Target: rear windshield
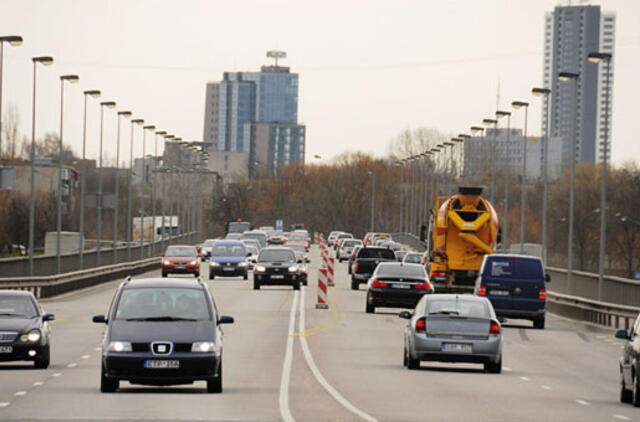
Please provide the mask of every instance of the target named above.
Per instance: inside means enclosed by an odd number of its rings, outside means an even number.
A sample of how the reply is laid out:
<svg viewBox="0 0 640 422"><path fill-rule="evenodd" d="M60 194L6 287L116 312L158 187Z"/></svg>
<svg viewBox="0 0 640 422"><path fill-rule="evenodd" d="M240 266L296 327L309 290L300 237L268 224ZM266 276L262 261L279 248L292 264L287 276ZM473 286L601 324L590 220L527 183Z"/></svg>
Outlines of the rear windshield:
<svg viewBox="0 0 640 422"><path fill-rule="evenodd" d="M307 237L301 234L290 234L288 237L289 240L294 241L306 241L307 239Z"/></svg>
<svg viewBox="0 0 640 422"><path fill-rule="evenodd" d="M242 245L233 245L215 244L212 249L211 256L226 257L239 257L246 256L246 248Z"/></svg>
<svg viewBox="0 0 640 422"><path fill-rule="evenodd" d="M536 259L517 257L489 257L485 264L483 276L493 278L531 280L543 278L543 271L541 261Z"/></svg>
<svg viewBox="0 0 640 422"><path fill-rule="evenodd" d="M490 318L490 313L486 302L475 300L471 300L460 298L451 298L443 299L433 296L428 300L426 309L427 315L447 314L470 317Z"/></svg>
<svg viewBox="0 0 640 422"><path fill-rule="evenodd" d="M156 288L124 288L117 307L115 320L163 320L177 319L210 320L211 316L204 291L200 289L174 288L160 287Z"/></svg>
<svg viewBox="0 0 640 422"><path fill-rule="evenodd" d="M358 255L358 259L363 258L376 258L391 259L395 259L395 255L393 251L389 249L380 249L364 248L359 251Z"/></svg>
<svg viewBox="0 0 640 422"><path fill-rule="evenodd" d="M266 234L260 233L243 233L241 237L243 239L258 239L256 240L264 239L266 236Z"/></svg>
<svg viewBox="0 0 640 422"><path fill-rule="evenodd" d="M362 243L358 240L346 240L341 244L345 247L353 247L353 246L361 244Z"/></svg>
<svg viewBox="0 0 640 422"><path fill-rule="evenodd" d="M264 250L260 252L258 259L259 262L288 262L292 263L296 262L295 256L293 251L287 250Z"/></svg>
<svg viewBox="0 0 640 422"><path fill-rule="evenodd" d="M194 257L198 255L197 251L195 247L171 247L167 249L165 256L170 257Z"/></svg>
<svg viewBox="0 0 640 422"><path fill-rule="evenodd" d="M404 258L404 262L409 263L421 263L421 255L417 254L406 254Z"/></svg>
<svg viewBox="0 0 640 422"><path fill-rule="evenodd" d="M289 245L285 245L289 248L295 251L306 253L306 249L303 245L291 244Z"/></svg>
<svg viewBox="0 0 640 422"><path fill-rule="evenodd" d="M247 222L233 222L228 224L228 233L242 233L251 230L251 223Z"/></svg>
<svg viewBox="0 0 640 422"><path fill-rule="evenodd" d="M380 277L396 277L419 278L426 278L426 272L424 267L417 265L410 265L388 264L380 264L377 269L376 274Z"/></svg>

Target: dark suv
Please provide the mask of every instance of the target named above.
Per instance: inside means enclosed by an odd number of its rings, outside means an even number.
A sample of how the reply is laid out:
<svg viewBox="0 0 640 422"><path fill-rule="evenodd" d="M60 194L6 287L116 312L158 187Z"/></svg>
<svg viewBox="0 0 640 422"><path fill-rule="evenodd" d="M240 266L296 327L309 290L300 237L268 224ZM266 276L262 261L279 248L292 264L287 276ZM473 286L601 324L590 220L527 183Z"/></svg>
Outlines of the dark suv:
<svg viewBox="0 0 640 422"><path fill-rule="evenodd" d="M303 260L297 260L293 251L287 247L267 247L260 251L254 270L254 289L258 290L263 285L288 285L292 286L294 290L299 290L302 279L302 275L299 264L301 264Z"/></svg>
<svg viewBox="0 0 640 422"><path fill-rule="evenodd" d="M396 260L395 254L393 250L386 248L365 246L359 250L354 262L351 275L351 290L358 290L360 284L366 284L371 277L379 263L384 262L395 262Z"/></svg>
<svg viewBox="0 0 640 422"><path fill-rule="evenodd" d="M115 392L119 387L119 381L126 380L133 384L160 385L190 384L198 380L207 381L207 392L222 393L222 333L219 324L233 323L233 317L220 316L210 292L201 281L185 279L127 279L117 290L107 315L95 315L92 322L107 324L102 346L101 392Z"/></svg>

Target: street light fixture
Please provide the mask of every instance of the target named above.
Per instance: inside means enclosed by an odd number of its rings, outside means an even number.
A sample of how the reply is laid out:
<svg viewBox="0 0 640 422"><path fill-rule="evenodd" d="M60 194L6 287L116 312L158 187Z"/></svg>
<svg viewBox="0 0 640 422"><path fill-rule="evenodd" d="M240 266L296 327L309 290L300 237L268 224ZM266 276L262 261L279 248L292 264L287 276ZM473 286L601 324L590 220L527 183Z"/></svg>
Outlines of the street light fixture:
<svg viewBox="0 0 640 422"><path fill-rule="evenodd" d="M376 174L374 170L370 170L366 173L371 176L372 176L372 187L371 208L371 222L370 231L374 233L374 214L375 194L375 190Z"/></svg>
<svg viewBox="0 0 640 422"><path fill-rule="evenodd" d="M491 156L495 159L495 152L497 140L497 136L498 120L496 119L483 119L483 123L487 126L494 125L493 140L491 150ZM490 202L494 205L495 198L496 182L495 171L496 165L490 165L491 173L490 177L491 179L491 187ZM486 135L486 130L484 131L485 135Z"/></svg>
<svg viewBox="0 0 640 422"><path fill-rule="evenodd" d="M35 221L35 149L36 95L36 73L38 63L47 66L53 64L53 58L49 56L32 57L33 67L33 90L32 113L32 135L30 157L31 162L30 165L30 198L29 221L29 267L30 275L33 276L34 270L34 243Z"/></svg>
<svg viewBox="0 0 640 422"><path fill-rule="evenodd" d="M62 172L63 150L63 133L64 111L64 88L65 82L73 83L77 83L79 79L78 75L60 75L61 85L60 130L58 150L59 148L58 161L58 183L57 206L57 216L56 229L57 233L56 242L56 266L58 275L62 272L61 263L61 241L60 241L62 222L62 189L63 183Z"/></svg>
<svg viewBox="0 0 640 422"><path fill-rule="evenodd" d="M138 118L129 120L131 124L130 137L130 164L128 182L128 193L127 216L127 258L130 262L132 258L131 253L131 247L133 230L132 221L133 186L133 178L134 162L133 158L134 142L134 126L144 124L144 119Z"/></svg>
<svg viewBox="0 0 640 422"><path fill-rule="evenodd" d="M117 248L119 225L118 226L119 208L119 172L120 150L121 126L121 117L128 118L132 117L132 111L117 111L117 133L116 156L115 181L115 191L114 195L115 197L113 227L113 243L112 247L113 257L113 263L118 264L118 255Z"/></svg>
<svg viewBox="0 0 640 422"><path fill-rule="evenodd" d="M521 204L520 227L520 253L524 255L525 231L525 217L526 195L527 162L527 141L528 111L529 103L521 101L512 101L512 107L517 110L523 107L525 108L525 112L523 144L523 153L522 157L523 161L521 181Z"/></svg>
<svg viewBox="0 0 640 422"><path fill-rule="evenodd" d="M102 232L102 210L103 194L102 190L103 180L103 164L102 160L103 156L103 140L104 126L103 122L104 118L104 108L114 108L117 104L112 101L104 101L100 103L101 109L100 127L99 148L98 164L99 168L98 175L98 184L97 207L97 235L96 256L97 266L101 266L101 254Z"/></svg>
<svg viewBox="0 0 640 422"><path fill-rule="evenodd" d="M140 258L143 259L144 255L144 222L146 214L145 205L145 189L147 174L145 165L146 143L146 134L147 130L155 130L155 125L144 125L143 128L143 138L141 164L142 173L141 184L141 228L140 232L141 236L141 241ZM151 243L149 245L149 258L151 255ZM152 239L148 240L151 242Z"/></svg>
<svg viewBox="0 0 640 422"><path fill-rule="evenodd" d="M498 120L506 116L508 121L507 126L507 132L506 145L504 150L505 156L504 164L505 164L504 187L505 185L503 220L504 219L502 242L503 250L507 251L509 238L508 239L509 219L509 186L511 170L511 166L509 153L510 147L510 134L511 112L499 110L495 113L497 121Z"/></svg>
<svg viewBox="0 0 640 422"><path fill-rule="evenodd" d="M15 35L10 35L8 36L0 36L0 134L2 134L2 96L3 74L3 57L4 43L7 42L12 46L17 46L21 45L23 40L21 36ZM2 143L0 137L0 165L2 161Z"/></svg>
<svg viewBox="0 0 640 422"><path fill-rule="evenodd" d="M544 97L544 110L546 119L545 132L543 138L544 140L542 144L543 168L542 174L543 180L542 215L541 232L542 255L543 263L547 263L547 229L548 185L548 147L550 130L550 126L548 117L549 111L549 99L551 92L551 90L547 88L532 88L531 92L533 96L540 97Z"/></svg>

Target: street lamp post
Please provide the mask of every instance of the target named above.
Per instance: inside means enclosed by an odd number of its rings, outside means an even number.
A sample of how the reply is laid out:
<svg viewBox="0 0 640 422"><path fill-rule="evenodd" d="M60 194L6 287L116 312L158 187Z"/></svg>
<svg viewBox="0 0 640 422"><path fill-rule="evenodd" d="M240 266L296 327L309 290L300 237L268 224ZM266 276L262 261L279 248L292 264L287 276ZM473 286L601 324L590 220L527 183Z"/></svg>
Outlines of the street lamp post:
<svg viewBox="0 0 640 422"><path fill-rule="evenodd" d="M574 117L574 130L571 137L571 143L569 155L570 163L570 182L569 205L568 251L567 264L567 284L568 294L572 294L573 251L573 240L574 218L575 196L575 173L576 151L576 137L578 136L577 119L577 115ZM572 81L574 86L574 91L576 95L576 102L575 109L577 114L578 100L577 91L577 84L580 74L568 72L560 72L558 76L559 81L566 82Z"/></svg>
<svg viewBox="0 0 640 422"><path fill-rule="evenodd" d="M60 119L60 132L58 150L59 148L58 161L58 183L57 206L57 221L56 228L57 232L56 243L56 266L58 275L62 272L61 261L61 241L60 241L62 225L62 191L63 181L62 172L63 150L63 133L64 111L64 82L74 83L78 82L79 78L77 75L60 75L61 85L61 96Z"/></svg>
<svg viewBox="0 0 640 422"><path fill-rule="evenodd" d="M86 142L87 120L87 107L88 97L97 98L101 95L100 90L89 90L83 92L84 98L83 136L82 156L81 175L81 187L79 219L79 226L78 233L79 231L78 244L78 255L79 259L78 264L78 269L84 269L84 264L83 260L84 256L84 214L86 191Z"/></svg>
<svg viewBox="0 0 640 422"><path fill-rule="evenodd" d="M599 250L599 266L598 289L598 300L602 299L603 281L605 266L606 242L606 198L608 162L608 136L609 114L610 80L610 64L612 56L610 53L601 53L597 52L588 54L588 60L593 63L605 62L605 71L606 75L605 86L604 113L604 134L603 149L601 199L601 220Z"/></svg>
<svg viewBox="0 0 640 422"><path fill-rule="evenodd" d="M458 172L461 179L462 184L467 184L467 174L465 165L466 151L466 145L470 142L471 136L467 134L459 134L457 138L456 138L461 145L461 149L460 160L458 166L457 172Z"/></svg>
<svg viewBox="0 0 640 422"><path fill-rule="evenodd" d="M497 140L498 119L483 119L483 123L488 126L493 125L494 126L493 139L491 150L491 155L494 160L495 158L495 152ZM490 201L492 205L495 204L495 194L496 186L495 167L494 163L491 163L490 168L491 168L490 177L491 179L490 184L491 186Z"/></svg>
<svg viewBox="0 0 640 422"><path fill-rule="evenodd" d="M159 160L158 149L158 135L163 136L168 133L165 131L156 131L154 141L154 157L153 161L154 163L152 175L152 202L153 224L153 248L152 252L157 254L156 234L157 236L156 221L156 177L157 173L155 171L158 167Z"/></svg>
<svg viewBox="0 0 640 422"><path fill-rule="evenodd" d="M2 143L1 139L2 129L2 96L3 74L3 59L4 43L7 42L13 46L18 46L22 44L23 40L21 36L15 35L11 35L7 36L0 36L0 165L2 162Z"/></svg>
<svg viewBox="0 0 640 422"><path fill-rule="evenodd" d="M130 165L128 181L128 193L127 216L127 257L128 261L132 261L131 246L133 235L132 207L133 205L133 180L134 162L133 158L134 134L134 125L139 125L144 123L144 119L130 119L131 126L130 135Z"/></svg>
<svg viewBox="0 0 640 422"><path fill-rule="evenodd" d="M119 111L117 114L117 134L116 157L115 182L114 203L113 236L113 244L112 248L113 256L113 263L118 264L118 256L117 245L119 228L118 224L119 210L119 171L120 149L121 117L130 118L133 112L129 111Z"/></svg>
<svg viewBox="0 0 640 422"><path fill-rule="evenodd" d="M103 194L102 190L103 180L103 164L102 160L103 156L103 130L104 126L103 122L104 118L104 108L114 108L117 103L111 101L100 102L101 110L100 127L99 148L98 167L99 165L98 178L97 212L97 237L96 256L97 266L100 266L101 262L102 223L102 210Z"/></svg>
<svg viewBox="0 0 640 422"><path fill-rule="evenodd" d="M165 221L166 217L166 199L167 195L166 186L166 174L169 169L165 158L166 152L166 146L167 140L171 140L175 137L172 135L168 134L164 136L163 150L162 169L162 219L161 228L162 238L162 242L163 250L166 245L166 225Z"/></svg>
<svg viewBox="0 0 640 422"><path fill-rule="evenodd" d="M141 195L141 231L140 229L141 237L141 241L140 258L143 259L144 257L144 240L145 236L144 231L144 222L146 214L145 205L145 195L146 179L147 173L145 165L146 143L146 134L147 130L155 130L155 125L147 125L143 127L142 162ZM149 239L149 257L151 254L151 243L152 239Z"/></svg>
<svg viewBox="0 0 640 422"><path fill-rule="evenodd" d="M522 158L523 160L521 182L521 202L520 225L520 253L524 255L525 231L525 218L526 196L527 161L527 137L528 111L529 103L520 101L513 101L511 106L517 109L524 107L525 109L524 131L523 142L523 151Z"/></svg>
<svg viewBox="0 0 640 422"><path fill-rule="evenodd" d="M497 120L503 117L507 117L508 122L507 127L507 136L505 149L505 158L504 162L505 164L504 185L505 189L504 200L504 209L503 213L504 227L502 239L502 244L503 250L507 251L508 246L509 210L509 189L510 173L511 166L509 153L510 145L510 132L511 112L498 110L495 114ZM497 130L495 135L497 138Z"/></svg>
<svg viewBox="0 0 640 422"><path fill-rule="evenodd" d="M367 173L372 176L372 184L371 205L371 220L370 231L374 233L374 218L375 196L375 190L376 174L374 170L369 170Z"/></svg>
<svg viewBox="0 0 640 422"><path fill-rule="evenodd" d="M548 185L548 159L550 126L548 117L549 111L549 98L551 90L547 88L533 88L531 92L535 96L544 96L544 110L546 118L545 121L546 121L544 137L544 141L542 145L543 165L542 175L543 181L542 212L541 234L542 254L543 263L547 264L547 206L548 201L547 197Z"/></svg>
<svg viewBox="0 0 640 422"><path fill-rule="evenodd" d="M471 173L469 170L473 170L474 168L471 164L472 159L476 158L474 152L481 150L478 148L473 148L470 138L465 149L465 173L467 176ZM482 139L481 142L482 158L481 156L482 168L482 185L486 182L486 178L487 174L486 169L486 154L484 150L485 146L484 143L484 139ZM470 130L473 136L480 132L482 138L484 138L484 132L485 128L480 126L471 126Z"/></svg>
<svg viewBox="0 0 640 422"><path fill-rule="evenodd" d="M49 56L32 57L33 67L33 90L32 113L32 135L30 155L30 197L29 220L29 271L31 276L33 276L34 270L34 243L35 221L35 144L36 101L36 74L37 64L39 63L45 66L53 64L53 58Z"/></svg>

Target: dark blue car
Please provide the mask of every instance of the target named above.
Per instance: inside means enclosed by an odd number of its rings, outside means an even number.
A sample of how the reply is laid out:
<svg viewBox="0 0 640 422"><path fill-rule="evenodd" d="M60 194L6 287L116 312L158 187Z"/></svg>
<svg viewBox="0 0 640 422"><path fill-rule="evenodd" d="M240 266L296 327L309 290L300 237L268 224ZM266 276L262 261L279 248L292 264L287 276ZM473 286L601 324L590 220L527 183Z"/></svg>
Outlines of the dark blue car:
<svg viewBox="0 0 640 422"><path fill-rule="evenodd" d="M217 276L243 276L244 280L248 280L248 266L247 257L249 254L243 242L234 240L218 240L212 245L211 250L209 273L209 279L212 280Z"/></svg>
<svg viewBox="0 0 640 422"><path fill-rule="evenodd" d="M549 274L545 275L541 259L533 256L500 254L485 255L475 286L474 293L479 296L485 296L490 300L498 317L502 317L532 320L535 328L543 329L545 325L546 291L546 282L550 281Z"/></svg>

